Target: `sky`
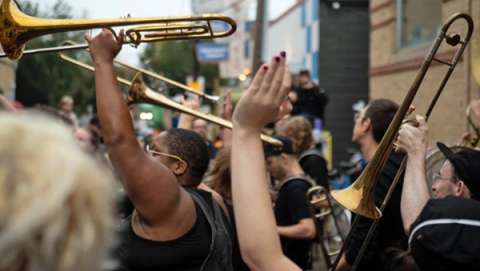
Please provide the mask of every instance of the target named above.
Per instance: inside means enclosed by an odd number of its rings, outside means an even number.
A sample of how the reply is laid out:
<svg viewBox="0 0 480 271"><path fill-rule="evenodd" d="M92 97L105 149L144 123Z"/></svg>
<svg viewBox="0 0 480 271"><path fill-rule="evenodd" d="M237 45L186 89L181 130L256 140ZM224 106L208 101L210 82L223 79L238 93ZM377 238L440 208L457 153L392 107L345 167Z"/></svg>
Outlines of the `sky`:
<svg viewBox="0 0 480 271"><path fill-rule="evenodd" d="M192 15L190 0L103 0L63 0L73 7L74 15L80 17L86 12L89 18L117 18L126 16L130 14L133 17L156 16L173 16ZM297 1L295 0L268 0L269 6L269 12L270 18L274 18L280 14ZM143 48L136 49L125 46L119 58L134 63L138 63L138 51ZM32 2L39 3L42 10L46 9L52 6L58 0L32 0ZM245 4L250 4L255 3L255 0L244 0ZM18 0L20 4L23 0Z"/></svg>

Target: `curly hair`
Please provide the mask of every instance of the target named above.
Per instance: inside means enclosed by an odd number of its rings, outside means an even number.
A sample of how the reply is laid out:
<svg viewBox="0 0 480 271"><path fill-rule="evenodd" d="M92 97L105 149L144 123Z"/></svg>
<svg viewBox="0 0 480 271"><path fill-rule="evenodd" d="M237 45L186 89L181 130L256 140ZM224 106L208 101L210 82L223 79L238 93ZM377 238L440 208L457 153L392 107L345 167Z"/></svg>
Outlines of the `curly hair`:
<svg viewBox="0 0 480 271"><path fill-rule="evenodd" d="M189 171L192 181L192 186L197 186L200 184L203 177L208 168L210 158L208 148L203 138L196 133L190 130L176 128L167 130L165 139L167 147L170 153L179 157L188 163L189 167Z"/></svg>
<svg viewBox="0 0 480 271"><path fill-rule="evenodd" d="M0 116L0 177L0 255L0 270L15 270L29 271L38 270L61 271L74 271L100 270L111 244L113 229L113 211L112 178L108 171L102 168L83 152L75 141L71 131L59 123L33 114L22 113L13 115L5 114Z"/></svg>
<svg viewBox="0 0 480 271"><path fill-rule="evenodd" d="M231 148L227 146L219 151L216 156L214 160L212 160L211 166L207 174L205 179L205 183L209 185L213 190L220 194L227 203L232 204L231 179L230 172L231 164L230 160L231 156Z"/></svg>
<svg viewBox="0 0 480 271"><path fill-rule="evenodd" d="M301 116L296 116L286 120L284 125L280 132L282 136L288 137L292 141L293 145L294 153L298 155L307 150L311 147L313 142L312 127L309 121L305 118Z"/></svg>

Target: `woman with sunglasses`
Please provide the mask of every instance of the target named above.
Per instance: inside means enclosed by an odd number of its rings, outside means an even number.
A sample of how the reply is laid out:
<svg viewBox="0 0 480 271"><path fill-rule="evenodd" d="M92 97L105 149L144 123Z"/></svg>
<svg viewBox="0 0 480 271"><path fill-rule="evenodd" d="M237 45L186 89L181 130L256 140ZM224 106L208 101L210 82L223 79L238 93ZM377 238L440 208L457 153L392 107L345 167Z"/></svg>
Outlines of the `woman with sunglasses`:
<svg viewBox="0 0 480 271"><path fill-rule="evenodd" d="M126 220L120 232L121 242L115 254L120 264L118 270L232 270L232 246L227 221L219 206L208 193L195 189L200 182L208 166L209 159L207 147L200 136L191 131L179 129L171 129L154 138L144 151L136 138L127 104L123 98L117 82L112 61L121 49L124 33L120 34L117 40L106 29L94 38L87 37L95 69L97 106L105 143L108 147L110 159L123 180L125 189L134 206L134 211Z"/></svg>

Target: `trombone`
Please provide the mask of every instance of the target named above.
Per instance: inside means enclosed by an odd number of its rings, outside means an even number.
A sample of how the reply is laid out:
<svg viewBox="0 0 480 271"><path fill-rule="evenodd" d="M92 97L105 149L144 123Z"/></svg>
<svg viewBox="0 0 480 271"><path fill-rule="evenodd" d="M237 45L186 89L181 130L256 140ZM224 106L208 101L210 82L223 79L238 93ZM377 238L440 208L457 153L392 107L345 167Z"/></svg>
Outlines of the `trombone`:
<svg viewBox="0 0 480 271"><path fill-rule="evenodd" d="M134 66L118 60L114 60L114 64L115 63L121 66L151 77L182 89L189 92L207 99L214 102L218 102L220 98L219 96L211 95L201 92L181 83L168 78L151 71L138 67Z"/></svg>
<svg viewBox="0 0 480 271"><path fill-rule="evenodd" d="M335 214L334 207L326 188L320 185L316 185L307 191L307 198L309 202L311 213L315 223L317 231L320 235L318 241L320 245L322 253L324 257L327 268L331 267L333 263L332 258L340 253L340 249L330 250L330 243L326 240L325 236L329 229L326 229L328 218L330 217L336 231L334 238L339 239L339 243L343 243L344 239L343 232L339 222L339 218Z"/></svg>
<svg viewBox="0 0 480 271"><path fill-rule="evenodd" d="M125 36L124 44L133 44L135 47L141 43L145 43L169 40L196 39L208 39L224 37L231 35L236 31L236 24L234 20L225 16L214 14L186 17L156 17L134 18L110 19L48 19L33 17L22 12L13 0L3 0L0 6L0 43L4 52L0 57L7 57L12 60L16 60L20 58L25 54L32 54L82 49L88 48L87 44L36 49L24 51L25 45L30 40L43 35L72 31L87 30L101 28L108 28L120 26L135 26L126 31ZM225 24L227 29L218 31L213 27L215 22Z"/></svg>
<svg viewBox="0 0 480 271"><path fill-rule="evenodd" d="M411 87L395 115L384 136L379 144L377 151L360 176L350 187L340 191L333 191L332 196L340 205L359 215L375 220L371 226L364 240L361 248L354 262L351 270L356 270L366 250L381 216L401 177L405 169L406 163L406 158L403 159L392 183L379 209L375 206L374 192L378 177L393 149L393 145L398 131L404 119L429 68L434 61L449 67L442 80L439 87L426 112L426 119L427 121L434 107L462 55L472 36L474 24L472 19L468 14L460 13L456 13L449 18L447 22L443 25L421 67ZM457 48L453 57L450 61L446 61L436 58L437 53L444 40L449 45ZM458 20L464 20L467 26L467 33L464 39L458 34L448 34L448 31L452 24ZM342 254L341 252L333 266L334 271ZM351 228L355 227L359 217L358 215ZM345 246L345 244L342 248L342 253ZM348 240L351 234L346 239Z"/></svg>
<svg viewBox="0 0 480 271"><path fill-rule="evenodd" d="M154 72L144 69L140 67L134 66L121 61L114 59L114 63L126 68L130 69L143 74L164 82L177 87L194 94L205 98L214 102L218 102L221 97L203 93L181 83L158 74ZM62 43L63 46L67 45L74 46L79 45L72 41L68 40Z"/></svg>
<svg viewBox="0 0 480 271"><path fill-rule="evenodd" d="M202 119L216 124L224 128L233 129L233 123L224 119L210 114L206 114L192 109L175 102L163 95L145 86L141 77L138 73L132 81L127 80L123 78L117 77L118 82L129 87L128 96L127 100L129 104L144 102L156 104ZM94 67L69 57L63 54L60 54L60 58L65 61L71 63L89 71L93 72L95 71ZM264 142L278 146L282 144L279 140L263 134L262 133L261 138Z"/></svg>

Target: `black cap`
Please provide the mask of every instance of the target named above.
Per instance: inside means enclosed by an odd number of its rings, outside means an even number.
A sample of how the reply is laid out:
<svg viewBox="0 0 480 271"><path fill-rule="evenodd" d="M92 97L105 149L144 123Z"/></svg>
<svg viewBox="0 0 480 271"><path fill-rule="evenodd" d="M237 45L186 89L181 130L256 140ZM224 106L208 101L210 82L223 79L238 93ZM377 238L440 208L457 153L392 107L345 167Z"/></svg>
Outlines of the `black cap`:
<svg viewBox="0 0 480 271"><path fill-rule="evenodd" d="M266 144L264 145L264 149L265 155L266 157L279 155L283 153L286 154L294 154L292 141L289 138L285 137L276 135L272 137L282 142L282 146L277 146L270 144Z"/></svg>
<svg viewBox="0 0 480 271"><path fill-rule="evenodd" d="M462 148L459 152L454 152L450 149L443 143L437 142L437 145L439 149L443 154L450 162L453 166L459 178L466 184L470 191L476 199L480 199L480 151L468 148Z"/></svg>

